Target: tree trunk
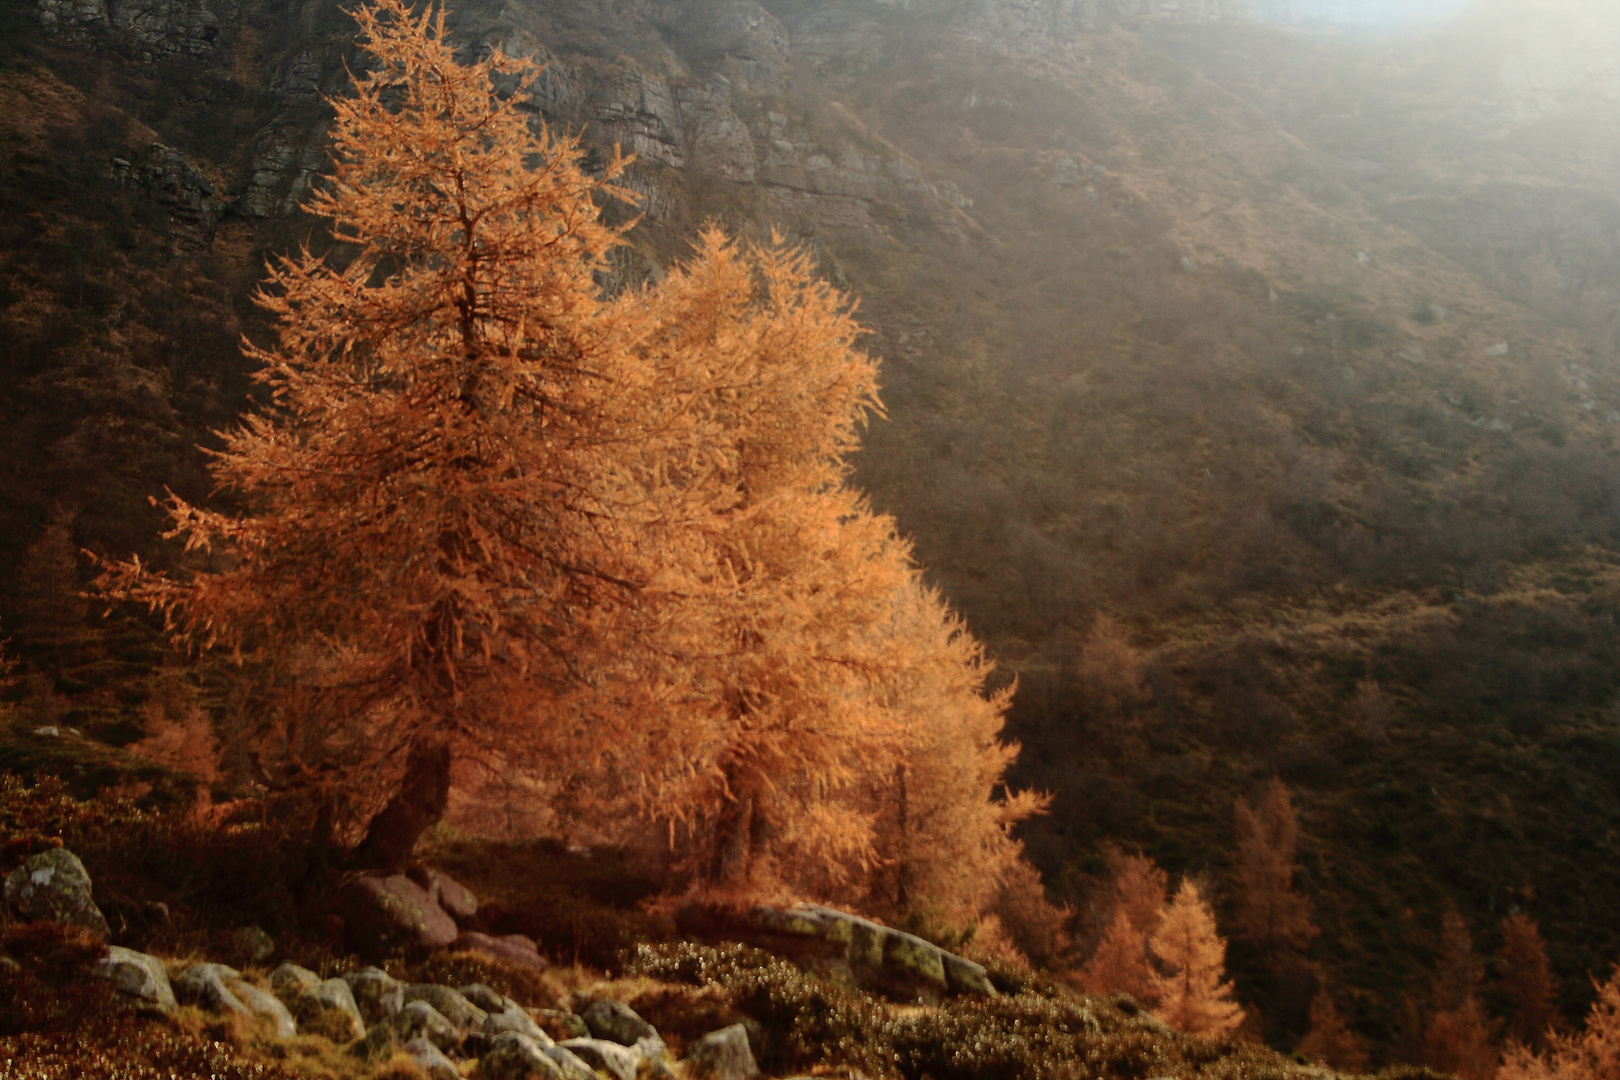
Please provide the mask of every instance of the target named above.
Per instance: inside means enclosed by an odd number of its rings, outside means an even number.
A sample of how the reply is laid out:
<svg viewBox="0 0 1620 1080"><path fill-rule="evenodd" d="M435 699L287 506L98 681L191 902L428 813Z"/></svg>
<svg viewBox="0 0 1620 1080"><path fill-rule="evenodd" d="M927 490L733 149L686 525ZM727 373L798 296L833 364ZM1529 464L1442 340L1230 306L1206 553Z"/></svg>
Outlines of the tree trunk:
<svg viewBox="0 0 1620 1080"><path fill-rule="evenodd" d="M349 861L352 868L375 870L387 874L404 873L418 838L425 830L442 819L448 804L452 752L446 743L419 741L412 744L399 791L370 823L366 836L351 854Z"/></svg>
<svg viewBox="0 0 1620 1080"><path fill-rule="evenodd" d="M752 796L741 796L730 803L719 821L715 862L712 874L713 880L722 885L734 885L746 880L751 860L753 837L754 800Z"/></svg>

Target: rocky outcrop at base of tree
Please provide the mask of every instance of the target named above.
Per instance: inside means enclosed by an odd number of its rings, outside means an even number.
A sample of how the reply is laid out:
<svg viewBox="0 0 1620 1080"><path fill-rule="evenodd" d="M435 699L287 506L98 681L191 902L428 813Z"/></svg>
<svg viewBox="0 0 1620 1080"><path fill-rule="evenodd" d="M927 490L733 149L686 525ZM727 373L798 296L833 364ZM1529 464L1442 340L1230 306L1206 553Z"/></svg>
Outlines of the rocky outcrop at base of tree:
<svg viewBox="0 0 1620 1080"><path fill-rule="evenodd" d="M788 908L759 904L742 913L710 905L691 905L676 915L681 930L708 938L726 937L785 955L806 966L845 974L899 997L933 1003L950 994L971 994L993 996L997 993L984 968L976 962L943 949L919 937L852 914L819 905L799 904Z"/></svg>

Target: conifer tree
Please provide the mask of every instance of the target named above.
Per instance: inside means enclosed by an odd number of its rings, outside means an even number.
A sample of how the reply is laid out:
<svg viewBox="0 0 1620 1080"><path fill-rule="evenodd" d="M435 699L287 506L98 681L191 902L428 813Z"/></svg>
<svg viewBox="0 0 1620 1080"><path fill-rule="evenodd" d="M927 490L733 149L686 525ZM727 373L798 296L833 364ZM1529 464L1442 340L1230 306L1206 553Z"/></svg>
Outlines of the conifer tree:
<svg viewBox="0 0 1620 1080"><path fill-rule="evenodd" d="M1437 1070L1454 1073L1466 1080L1488 1080L1493 1075L1498 1058L1491 1026L1477 997L1483 980L1484 967L1474 951L1471 933L1460 913L1453 907L1443 916L1440 953L1433 984L1431 1002L1434 1012L1424 1033L1424 1062Z"/></svg>
<svg viewBox="0 0 1620 1080"><path fill-rule="evenodd" d="M1169 1025L1189 1034L1212 1035L1236 1028L1243 1020L1243 1011L1231 998L1232 986L1225 978L1225 941L1218 935L1214 917L1196 884L1185 878L1162 916L1158 930L1150 938L1151 953L1167 973L1157 980L1158 1008L1155 1013Z"/></svg>
<svg viewBox="0 0 1620 1080"><path fill-rule="evenodd" d="M1312 1000L1309 1012L1309 1029L1296 1048L1299 1053L1316 1059L1342 1072L1353 1073L1365 1073L1368 1059L1363 1041L1345 1022L1327 989L1323 987L1318 989Z"/></svg>
<svg viewBox="0 0 1620 1080"><path fill-rule="evenodd" d="M1548 1051L1539 1055L1523 1044L1509 1045L1496 1080L1620 1080L1620 966L1606 980L1596 985L1597 997L1587 1017L1583 1030L1569 1034L1553 1033L1549 1038Z"/></svg>
<svg viewBox="0 0 1620 1080"><path fill-rule="evenodd" d="M1303 950L1318 932L1310 920L1310 903L1294 889L1298 835L1298 820L1287 789L1278 778L1273 778L1257 811L1240 797L1234 807L1239 844L1235 871L1238 906L1237 936L1260 950Z"/></svg>
<svg viewBox="0 0 1620 1080"><path fill-rule="evenodd" d="M1511 1008L1508 1023L1510 1036L1539 1054L1547 1048L1549 1036L1557 1018L1557 989L1546 952L1545 944L1534 921L1522 912L1502 920L1503 942L1497 957L1498 983Z"/></svg>
<svg viewBox="0 0 1620 1080"><path fill-rule="evenodd" d="M1126 853L1122 848L1109 843L1104 852L1110 873L1097 905L1106 927L1090 959L1078 973L1081 986L1091 993L1126 992L1150 1007L1158 1000L1158 976L1148 956L1148 939L1157 931L1167 903L1167 876L1149 856Z"/></svg>
<svg viewBox="0 0 1620 1080"><path fill-rule="evenodd" d="M1159 978L1148 959L1146 935L1134 925L1124 908L1116 912L1091 957L1078 973L1079 986L1087 992L1097 994L1120 992L1129 994L1150 1010L1158 1003Z"/></svg>

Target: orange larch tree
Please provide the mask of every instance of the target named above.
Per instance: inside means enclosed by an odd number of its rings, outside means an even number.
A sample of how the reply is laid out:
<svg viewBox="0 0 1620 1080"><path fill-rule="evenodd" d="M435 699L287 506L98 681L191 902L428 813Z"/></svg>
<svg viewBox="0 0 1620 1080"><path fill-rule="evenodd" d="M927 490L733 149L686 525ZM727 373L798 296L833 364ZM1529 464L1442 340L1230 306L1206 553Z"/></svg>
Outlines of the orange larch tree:
<svg viewBox="0 0 1620 1080"><path fill-rule="evenodd" d="M1232 986L1225 978L1225 940L1219 936L1212 913L1195 882L1184 878L1150 940L1151 953L1166 971L1158 980L1156 1015L1176 1029L1194 1035L1213 1035L1236 1028L1243 1021L1243 1010L1231 998Z"/></svg>
<svg viewBox="0 0 1620 1080"><path fill-rule="evenodd" d="M1235 875L1238 909L1236 936L1258 949L1271 952L1303 949L1318 932L1310 920L1310 902L1294 889L1299 822L1287 789L1278 778L1273 778L1257 811L1240 797L1234 807L1238 846Z"/></svg>
<svg viewBox="0 0 1620 1080"><path fill-rule="evenodd" d="M1310 1006L1308 1031L1296 1047L1297 1052L1320 1061L1341 1072L1360 1074L1366 1071L1368 1058L1363 1040L1346 1024L1326 987L1317 989Z"/></svg>
<svg viewBox="0 0 1620 1080"><path fill-rule="evenodd" d="M1596 983L1597 997L1589 1013L1583 1030L1569 1034L1554 1033L1550 1037L1547 1052L1538 1055L1523 1044L1511 1044L1505 1054L1496 1080L1620 1080L1620 968L1616 968L1604 982Z"/></svg>
<svg viewBox="0 0 1620 1080"><path fill-rule="evenodd" d="M1557 987L1546 952L1546 946L1534 921L1522 912L1502 920L1503 941L1497 956L1498 985L1511 1006L1508 1022L1511 1036L1537 1053L1544 1051L1557 1020Z"/></svg>
<svg viewBox="0 0 1620 1080"><path fill-rule="evenodd" d="M1166 874L1149 856L1129 853L1110 843L1105 849L1110 875L1096 906L1105 928L1089 960L1078 972L1081 987L1091 993L1126 992L1150 1007L1158 1000L1158 976L1148 956L1148 940L1158 929L1168 902L1168 880Z"/></svg>

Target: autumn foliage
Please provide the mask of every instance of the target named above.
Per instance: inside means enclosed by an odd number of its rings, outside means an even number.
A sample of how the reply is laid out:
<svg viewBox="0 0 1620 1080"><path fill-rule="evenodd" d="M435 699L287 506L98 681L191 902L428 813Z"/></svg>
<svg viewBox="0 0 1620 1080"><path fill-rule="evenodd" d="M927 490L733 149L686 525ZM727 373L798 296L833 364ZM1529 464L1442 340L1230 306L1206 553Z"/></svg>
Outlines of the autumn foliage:
<svg viewBox="0 0 1620 1080"><path fill-rule="evenodd" d="M155 575L137 560L105 567L103 590L160 609L181 645L227 651L249 676L249 724L229 734L266 784L317 791L351 838L370 819L366 844L397 865L420 829L444 812L451 773L527 774L565 820L658 820L693 875L736 889L781 882L822 894L930 903L971 919L1020 853L1007 828L1041 804L1029 796L990 800L1017 748L999 740L1006 695L986 697L983 651L913 566L908 545L846 480L859 425L876 406L876 362L859 350L850 301L817 278L807 255L778 243L740 245L711 228L658 282L608 296L599 280L623 234L600 217L604 201L631 201L617 155L591 176L578 140L532 124L519 95L497 94L495 79L532 80L533 65L498 53L466 66L453 61L442 12L413 16L399 0L379 0L356 11L367 59L350 95L333 101L335 175L307 204L341 244L335 258L306 251L275 262L258 301L276 321L276 341L248 350L272 404L224 435L213 477L245 510L229 513L170 496L165 507L189 557L183 574Z"/></svg>

